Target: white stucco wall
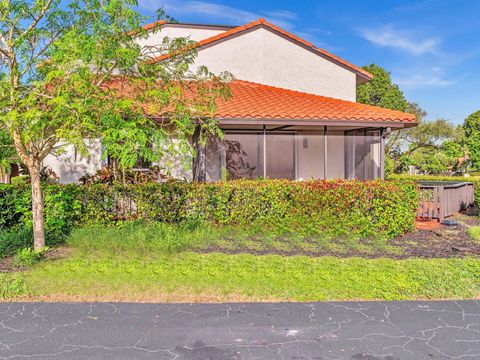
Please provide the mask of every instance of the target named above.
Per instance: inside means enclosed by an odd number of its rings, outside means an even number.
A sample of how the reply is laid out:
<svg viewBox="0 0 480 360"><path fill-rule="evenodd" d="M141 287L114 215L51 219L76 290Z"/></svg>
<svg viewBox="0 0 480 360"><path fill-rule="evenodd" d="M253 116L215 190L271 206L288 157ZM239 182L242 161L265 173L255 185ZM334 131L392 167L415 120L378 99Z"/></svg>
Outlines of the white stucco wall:
<svg viewBox="0 0 480 360"><path fill-rule="evenodd" d="M102 166L101 156L102 152L101 143L99 139L87 141L89 156L83 157L78 153L76 153L74 148L71 146L66 147L65 151L59 156L49 155L44 160L43 165L53 170L59 177L59 182L65 184L78 182L79 178L87 174L92 175L96 173Z"/></svg>
<svg viewBox="0 0 480 360"><path fill-rule="evenodd" d="M200 27L168 24L162 26L160 30L152 31L149 32L149 37L146 39L138 39L137 43L142 46L152 46L158 45L162 43L165 37L174 38L180 38L178 37L188 38L194 41L198 41L214 36L227 30L227 28L216 28Z"/></svg>
<svg viewBox="0 0 480 360"><path fill-rule="evenodd" d="M232 73L236 78L299 91L342 99L352 101L356 101L356 76L353 72L342 67L264 28L258 28L254 30L211 46L206 46L199 49L195 65L206 65L211 72L218 73L226 70Z"/></svg>

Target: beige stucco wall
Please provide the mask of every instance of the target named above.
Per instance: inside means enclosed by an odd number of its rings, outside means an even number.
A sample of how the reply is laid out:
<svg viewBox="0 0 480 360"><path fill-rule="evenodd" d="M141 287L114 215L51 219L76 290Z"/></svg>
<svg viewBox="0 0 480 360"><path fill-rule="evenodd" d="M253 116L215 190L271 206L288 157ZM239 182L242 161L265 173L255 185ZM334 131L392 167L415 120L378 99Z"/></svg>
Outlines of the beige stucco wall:
<svg viewBox="0 0 480 360"><path fill-rule="evenodd" d="M206 65L211 72L218 73L226 70L232 73L236 78L294 90L352 101L356 100L356 75L352 72L276 34L269 30L262 28L258 28L252 31L216 44L211 46L202 47L199 51L195 62L195 66Z"/></svg>
<svg viewBox="0 0 480 360"><path fill-rule="evenodd" d="M87 141L88 151L88 156L84 157L75 151L74 146L67 146L62 154L57 156L49 155L44 160L43 165L53 170L59 177L59 182L65 184L78 182L79 178L87 174L91 175L96 173L102 167L102 163L101 159L102 149L100 140L96 139Z"/></svg>

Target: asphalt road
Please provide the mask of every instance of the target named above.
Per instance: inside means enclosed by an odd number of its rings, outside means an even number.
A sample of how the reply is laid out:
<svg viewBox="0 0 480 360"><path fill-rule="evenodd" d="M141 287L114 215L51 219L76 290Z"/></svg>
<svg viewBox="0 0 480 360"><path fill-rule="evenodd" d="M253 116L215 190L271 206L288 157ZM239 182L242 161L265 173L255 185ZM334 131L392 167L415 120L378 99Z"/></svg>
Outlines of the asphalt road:
<svg viewBox="0 0 480 360"><path fill-rule="evenodd" d="M463 302L375 302L327 303L183 304L85 303L0 303L0 359L208 359L367 359L371 360L480 359L480 301Z"/></svg>

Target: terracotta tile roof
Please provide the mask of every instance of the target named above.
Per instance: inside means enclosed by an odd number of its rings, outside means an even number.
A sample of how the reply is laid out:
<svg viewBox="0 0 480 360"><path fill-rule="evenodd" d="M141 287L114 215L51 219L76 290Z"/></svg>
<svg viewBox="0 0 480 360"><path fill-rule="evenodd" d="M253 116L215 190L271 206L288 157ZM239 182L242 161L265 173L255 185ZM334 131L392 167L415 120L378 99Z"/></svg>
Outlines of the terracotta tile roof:
<svg viewBox="0 0 480 360"><path fill-rule="evenodd" d="M240 80L234 80L229 83L232 96L229 100L217 100L217 107L215 117L219 119L245 119L245 125L249 120L316 120L339 121L380 122L391 122L416 124L416 115L398 111L322 96L285 89L246 81ZM119 95L127 97L135 97L135 93L129 84L116 82L109 85L109 87L120 89ZM152 114L148 103L140 104L148 116L159 117L165 114Z"/></svg>
<svg viewBox="0 0 480 360"><path fill-rule="evenodd" d="M236 80L229 83L232 95L231 99L218 101L216 118L267 119L294 119L317 120L335 120L382 121L387 121L415 123L416 119L415 115L398 111L322 96L305 93L241 80Z"/></svg>
<svg viewBox="0 0 480 360"><path fill-rule="evenodd" d="M227 38L253 28L263 26L271 29L296 42L301 44L307 47L313 51L328 58L333 61L339 63L355 72L360 76L368 80L369 80L373 77L370 73L359 67L338 57L325 50L318 48L311 43L297 36L286 31L275 25L268 22L265 19L261 18L257 20L241 26L235 27L219 34L197 42L191 46L195 48L201 47ZM164 54L148 61L152 63L164 60L170 57L172 54Z"/></svg>
<svg viewBox="0 0 480 360"><path fill-rule="evenodd" d="M159 20L154 22L143 26L143 30L145 30L147 31L159 26L167 24L169 22L166 20Z"/></svg>
<svg viewBox="0 0 480 360"><path fill-rule="evenodd" d="M148 24L141 27L141 29L137 29L135 30L130 31L126 34L131 35L135 35L139 33L142 28L143 30L148 31L160 26L167 24L169 22L166 20L158 20L156 21Z"/></svg>

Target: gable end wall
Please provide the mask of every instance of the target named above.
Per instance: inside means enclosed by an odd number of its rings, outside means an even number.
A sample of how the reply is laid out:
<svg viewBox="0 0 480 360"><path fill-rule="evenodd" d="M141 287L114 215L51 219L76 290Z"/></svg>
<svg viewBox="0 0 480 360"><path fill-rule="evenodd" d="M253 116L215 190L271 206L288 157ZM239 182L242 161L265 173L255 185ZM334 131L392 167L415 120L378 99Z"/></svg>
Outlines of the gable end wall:
<svg viewBox="0 0 480 360"><path fill-rule="evenodd" d="M351 101L356 101L356 74L333 62L265 28L258 28L214 44L205 46L199 49L195 65L205 65L211 72L218 73L226 70L232 73L236 78L289 89Z"/></svg>

